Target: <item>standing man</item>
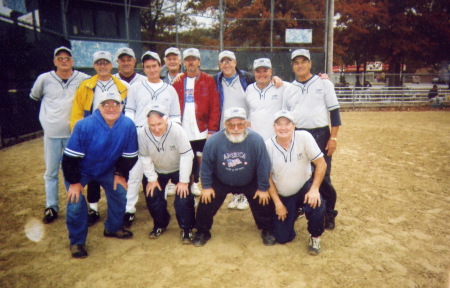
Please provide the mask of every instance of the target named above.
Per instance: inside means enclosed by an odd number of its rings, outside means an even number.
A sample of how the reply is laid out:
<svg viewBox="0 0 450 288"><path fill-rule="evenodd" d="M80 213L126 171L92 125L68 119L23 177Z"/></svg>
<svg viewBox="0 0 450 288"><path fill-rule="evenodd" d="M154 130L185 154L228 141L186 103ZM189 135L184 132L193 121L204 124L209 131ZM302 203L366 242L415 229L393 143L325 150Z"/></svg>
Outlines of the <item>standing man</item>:
<svg viewBox="0 0 450 288"><path fill-rule="evenodd" d="M223 203L228 193L244 194L249 200L250 208L258 228L262 230L261 236L265 245L274 245L273 227L274 207L268 192L269 186L270 160L262 137L255 132L246 128L246 111L240 107L231 107L224 112L224 119L226 128L215 134L206 142L201 166L202 188L201 199L197 209L196 222L197 233L192 243L196 246L202 246L212 237L210 232L213 222L213 218Z"/></svg>
<svg viewBox="0 0 450 288"><path fill-rule="evenodd" d="M176 193L174 205L179 226L181 229L181 240L183 244L191 244L193 237L193 230L195 219L194 196L190 193L189 185L193 159L194 157L189 141L183 128L169 120L168 113L163 105L159 104L153 104L146 107L147 125L140 129L138 137L139 145L139 156L141 160L144 172L148 182L146 189L146 203L155 225L149 235L149 239L156 239L165 231L169 223L170 217L167 208L167 202L164 191L169 180L176 185Z"/></svg>
<svg viewBox="0 0 450 288"><path fill-rule="evenodd" d="M179 74L184 72L183 67L181 64L181 53L179 49L174 47L171 47L165 50L164 64L165 62L165 64L162 68L160 74L161 79L166 83L172 85L173 82L175 77Z"/></svg>
<svg viewBox="0 0 450 288"><path fill-rule="evenodd" d="M84 258L88 256L85 245L88 231L88 214L86 201L83 192L84 186L90 181L94 180L105 189L108 205L108 214L105 222L104 237L115 237L121 239L131 238L134 233L123 229L123 218L125 213L127 180L129 171L137 161L138 149L136 129L134 123L122 114L121 102L122 98L117 91L103 91L98 98L99 106L92 116L84 119L77 123L67 146L64 151L62 166L66 182L68 203L66 224L69 231L69 235L72 257L77 258Z"/></svg>
<svg viewBox="0 0 450 288"><path fill-rule="evenodd" d="M40 123L44 131L44 155L46 170L44 175L46 198L46 206L43 221L46 224L52 223L58 217L59 209L58 184L59 180L58 175L62 153L68 141L71 134L71 130L69 124L72 105L76 89L82 81L89 77L88 75L73 69L74 61L72 57L72 52L69 48L62 46L54 50L54 57L53 62L56 69L39 75L31 90L30 98L36 101L42 100L39 116Z"/></svg>
<svg viewBox="0 0 450 288"><path fill-rule="evenodd" d="M292 67L296 77L291 86L286 88L283 98L283 109L290 111L294 114L295 119L296 129L309 131L316 141L324 156L327 166L326 174L320 188L320 192L326 203L325 229L333 230L335 226L335 218L338 212L335 208L336 198L336 191L332 185L330 176L332 155L336 151L338 131L341 124L339 108L340 108L332 82L326 79L322 79L318 76L310 73L312 64L309 50L303 49L299 49L292 52L291 58L292 62ZM329 127L331 124L331 132Z"/></svg>
<svg viewBox="0 0 450 288"><path fill-rule="evenodd" d="M274 115L273 124L276 135L265 142L271 163L270 187L269 192L275 206L276 216L274 220L274 235L278 243L284 244L293 240L296 235L294 227L298 209L302 207L306 215L310 237L308 250L313 255L320 254L320 237L324 230L324 213L325 209L319 192L319 188L326 170L326 164L321 151L311 134L305 131L295 131L294 117L292 113L282 109ZM315 173L312 179L311 163L315 164Z"/></svg>
<svg viewBox="0 0 450 288"><path fill-rule="evenodd" d="M164 82L160 79L161 61L158 54L148 50L142 57L143 68L147 78L143 81L132 85L127 97L127 104L125 108L125 115L134 121L137 129L139 130L147 124L146 107L151 104L160 104L165 106L168 110L167 116L174 122L181 123L180 107L177 93L171 85ZM124 221L125 227L130 227L135 219L136 205L139 196L139 186L143 177L143 170L141 161L139 160L130 172L129 186L127 196L127 206ZM146 180L144 184L144 188L146 185Z"/></svg>
<svg viewBox="0 0 450 288"><path fill-rule="evenodd" d="M112 67L112 57L110 53L106 51L98 51L93 55L94 68L97 74L90 78L82 82L76 92L75 98L73 103L70 123L72 130L76 122L92 114L99 106L100 94L106 91L117 92L121 95L122 103L123 105L129 89L129 84L111 75ZM94 181L88 184L87 194L88 202L90 203L89 216L89 225L92 226L99 220L100 216L98 208L98 202L100 199L100 185Z"/></svg>
<svg viewBox="0 0 450 288"><path fill-rule="evenodd" d="M119 79L124 81L131 85L135 83L140 82L146 80L146 77L140 74L135 72L136 63L136 59L134 51L131 48L125 47L118 49L116 53L116 59L118 66L118 72L114 76Z"/></svg>
<svg viewBox="0 0 450 288"><path fill-rule="evenodd" d="M282 108L283 92L290 84L285 82L278 88L271 82L272 72L272 65L270 59L266 58L261 58L254 60L253 69L256 82L249 85L246 91L245 100L249 113L249 123L250 128L262 136L265 141L275 135L273 129L268 129L273 125L272 116Z"/></svg>
<svg viewBox="0 0 450 288"><path fill-rule="evenodd" d="M173 82L173 86L177 92L179 99L182 116L182 126L186 132L195 156L198 156L194 159L192 171L193 179L191 187L191 192L195 195L200 195L200 190L198 186L199 178L199 170L203 148L208 137L219 130L219 125L220 113L218 92L213 78L200 70L201 63L199 50L195 48L188 48L183 53L184 65L187 71L180 77L180 81Z"/></svg>

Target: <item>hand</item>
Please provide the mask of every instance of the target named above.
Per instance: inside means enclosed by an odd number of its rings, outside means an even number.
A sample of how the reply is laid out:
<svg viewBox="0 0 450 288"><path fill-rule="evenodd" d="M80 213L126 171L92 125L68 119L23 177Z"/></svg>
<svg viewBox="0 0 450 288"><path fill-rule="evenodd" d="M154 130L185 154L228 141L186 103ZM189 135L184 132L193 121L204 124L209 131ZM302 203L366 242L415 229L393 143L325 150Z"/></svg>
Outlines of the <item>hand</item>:
<svg viewBox="0 0 450 288"><path fill-rule="evenodd" d="M318 76L322 79L330 80L330 79L326 73L319 73Z"/></svg>
<svg viewBox="0 0 450 288"><path fill-rule="evenodd" d="M67 192L67 200L71 203L78 203L80 196L80 195L83 191L83 185L82 187L81 183L76 183L74 184L70 184L69 188Z"/></svg>
<svg viewBox="0 0 450 288"><path fill-rule="evenodd" d="M186 183L178 182L176 186L176 191L177 195L178 195L182 198L186 198L189 194L189 192L188 183Z"/></svg>
<svg viewBox="0 0 450 288"><path fill-rule="evenodd" d="M211 188L207 189L202 189L201 196L200 194L201 202L205 204L211 203L213 197L214 199L215 197L215 193L213 189ZM211 197L212 195L212 199Z"/></svg>
<svg viewBox="0 0 450 288"><path fill-rule="evenodd" d="M273 76L272 78L272 82L275 86L277 88L281 87L283 84L283 83L282 79L277 76Z"/></svg>
<svg viewBox="0 0 450 288"><path fill-rule="evenodd" d="M114 187L113 186L114 190L117 190L117 185L119 184L125 188L126 191L128 188L126 179L124 177L117 175L115 175L114 178L114 185L113 183Z"/></svg>
<svg viewBox="0 0 450 288"><path fill-rule="evenodd" d="M325 150L329 151L327 153L327 156L331 156L336 150L337 145L337 141L330 138L328 141L326 146L325 149Z"/></svg>
<svg viewBox="0 0 450 288"><path fill-rule="evenodd" d="M253 198L253 199L257 199L255 198L259 197L259 204L263 205L264 206L268 204L269 204L270 199L270 195L267 191L263 191L257 190Z"/></svg>
<svg viewBox="0 0 450 288"><path fill-rule="evenodd" d="M305 195L304 203L306 203L313 208L320 207L321 203L321 200L319 190L314 188L311 188Z"/></svg>
<svg viewBox="0 0 450 288"><path fill-rule="evenodd" d="M177 82L181 80L181 75L182 77L183 73L178 73L174 78L173 77L172 84Z"/></svg>
<svg viewBox="0 0 450 288"><path fill-rule="evenodd" d="M160 185L158 181L156 180L152 182L148 182L146 188L146 197L150 196L149 195L149 193L152 198L154 193L155 188L159 188L157 189L162 190Z"/></svg>
<svg viewBox="0 0 450 288"><path fill-rule="evenodd" d="M288 211L287 210L285 206L281 203L277 205L275 205L276 215L278 216L278 220L284 221L286 219Z"/></svg>

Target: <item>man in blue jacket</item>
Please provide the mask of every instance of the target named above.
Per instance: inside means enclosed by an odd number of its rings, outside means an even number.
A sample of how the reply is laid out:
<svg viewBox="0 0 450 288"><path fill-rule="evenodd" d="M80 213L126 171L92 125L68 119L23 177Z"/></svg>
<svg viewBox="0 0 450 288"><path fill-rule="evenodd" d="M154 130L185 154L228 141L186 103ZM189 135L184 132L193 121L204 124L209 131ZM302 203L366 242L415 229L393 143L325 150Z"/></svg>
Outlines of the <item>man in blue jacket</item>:
<svg viewBox="0 0 450 288"><path fill-rule="evenodd" d="M197 232L192 244L196 246L203 246L211 237L210 229L212 228L213 218L223 203L228 193L243 194L249 199L249 205L258 228L262 230L261 236L265 245L274 245L273 227L274 207L268 192L269 187L270 161L263 139L260 135L246 128L246 111L240 107L231 107L224 112L224 123L226 128L211 136L205 145L201 166L202 191L196 217L196 224Z"/></svg>

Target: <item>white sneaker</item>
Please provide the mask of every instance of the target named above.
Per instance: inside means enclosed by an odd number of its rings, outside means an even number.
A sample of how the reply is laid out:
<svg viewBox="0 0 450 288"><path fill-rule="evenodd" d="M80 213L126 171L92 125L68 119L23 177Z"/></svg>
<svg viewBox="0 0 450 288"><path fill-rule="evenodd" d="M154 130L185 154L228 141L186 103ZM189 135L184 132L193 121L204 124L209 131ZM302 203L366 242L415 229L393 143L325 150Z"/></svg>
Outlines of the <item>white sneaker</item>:
<svg viewBox="0 0 450 288"><path fill-rule="evenodd" d="M201 191L198 185L198 183L194 182L193 182L191 186L191 193L196 196L199 196L201 193Z"/></svg>
<svg viewBox="0 0 450 288"><path fill-rule="evenodd" d="M247 199L244 194L240 194L239 204L238 202L237 206L237 209L241 210L245 210L249 208L249 204Z"/></svg>
<svg viewBox="0 0 450 288"><path fill-rule="evenodd" d="M318 255L320 252L321 251L320 246L320 237L314 237L310 236L308 248L309 254L314 255Z"/></svg>
<svg viewBox="0 0 450 288"><path fill-rule="evenodd" d="M165 190L166 197L167 196L175 195L176 193L176 185L170 182L166 185Z"/></svg>
<svg viewBox="0 0 450 288"><path fill-rule="evenodd" d="M236 209L238 204L240 200L240 194L234 194L233 197L233 199L229 202L228 207L230 209Z"/></svg>

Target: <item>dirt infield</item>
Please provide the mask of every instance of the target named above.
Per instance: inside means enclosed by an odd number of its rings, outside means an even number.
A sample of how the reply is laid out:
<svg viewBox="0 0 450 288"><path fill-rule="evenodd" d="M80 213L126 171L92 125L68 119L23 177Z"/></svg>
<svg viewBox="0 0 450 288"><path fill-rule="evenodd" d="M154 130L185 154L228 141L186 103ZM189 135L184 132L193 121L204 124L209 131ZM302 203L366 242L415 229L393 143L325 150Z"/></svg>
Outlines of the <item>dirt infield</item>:
<svg viewBox="0 0 450 288"><path fill-rule="evenodd" d="M24 231L26 224L35 219L41 220L45 202L42 178L44 171L42 138L19 144L0 151L0 197L1 201L0 244L0 287L293 287L450 287L450 112L440 111L420 112L342 112L343 125L339 134L338 149L334 157L333 180L338 193L337 208L339 212L336 229L322 235L322 254L314 257L307 254L307 239L306 222L304 218L296 222L297 238L290 244L264 247L249 211L230 211L224 205L215 218L211 240L203 247L183 246L179 240L179 230L174 217L173 198L169 197L169 206L172 219L167 232L157 240L150 240L147 236L152 224L143 198L139 198L137 221L131 229L136 236L130 241L104 238L102 222L90 228L87 243L89 257L81 260L71 259L65 220L65 189L60 185L60 217L55 223L45 226L42 241L34 242L28 239ZM103 223L106 207L104 196L99 205Z"/></svg>

